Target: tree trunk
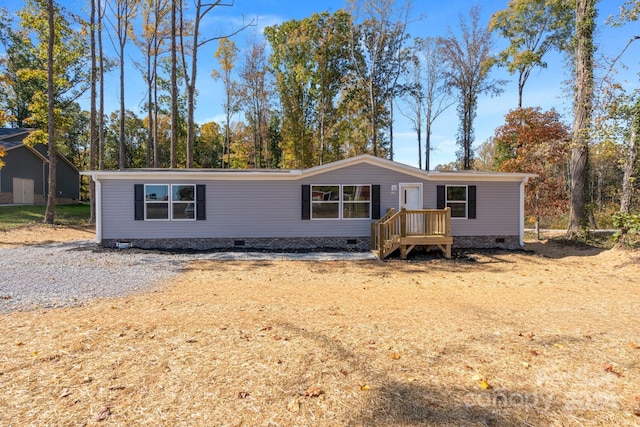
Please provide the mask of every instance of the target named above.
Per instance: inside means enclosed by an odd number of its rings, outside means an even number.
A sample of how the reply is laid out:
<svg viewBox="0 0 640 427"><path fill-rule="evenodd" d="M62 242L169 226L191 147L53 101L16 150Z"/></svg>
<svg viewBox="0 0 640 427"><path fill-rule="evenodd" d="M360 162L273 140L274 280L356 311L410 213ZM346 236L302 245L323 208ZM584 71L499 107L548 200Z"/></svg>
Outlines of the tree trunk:
<svg viewBox="0 0 640 427"><path fill-rule="evenodd" d="M425 125L425 129L426 133L425 138L425 169L426 171L430 170L430 149L431 127L431 122L433 122L429 119L430 115L428 115L427 118Z"/></svg>
<svg viewBox="0 0 640 427"><path fill-rule="evenodd" d="M630 213L634 188L634 182L633 178L638 155L637 131L633 124L624 164L624 172L623 176L620 212L626 214ZM640 120L633 120L633 122L639 122Z"/></svg>
<svg viewBox="0 0 640 427"><path fill-rule="evenodd" d="M55 32L54 9L53 0L48 0L47 4L49 29L48 33L47 84L48 113L47 115L49 168L48 179L49 183L46 212L45 213L44 222L48 224L53 224L55 219L56 190L56 157L54 113L54 52Z"/></svg>
<svg viewBox="0 0 640 427"><path fill-rule="evenodd" d="M187 92L187 131L186 154L186 168L193 168L193 150L195 135L194 110L195 108L195 87L197 75L197 58L199 38L199 30L201 19L201 10L202 2L198 0L196 5L193 33L193 38L191 72L191 78L188 78L186 67L184 71L185 75L185 84ZM181 28L182 26L182 10L181 12ZM181 37L183 36L181 30ZM184 55L184 51L181 53Z"/></svg>
<svg viewBox="0 0 640 427"><path fill-rule="evenodd" d="M152 86L153 80L151 62L152 62L151 57L146 58L147 64L147 90L148 94L147 105L148 119L147 128L147 138L145 158L145 164L148 169L151 165L151 150L153 143L153 138L152 101L153 103L152 95L153 97Z"/></svg>
<svg viewBox="0 0 640 427"><path fill-rule="evenodd" d="M570 167L571 173L571 205L568 232L569 237L575 237L581 233L587 231L589 217L586 200L588 171L589 145L592 109L593 84L593 36L595 28L595 17L596 13L595 4L596 0L578 0L576 4L575 70L576 74L574 109L573 144Z"/></svg>
<svg viewBox="0 0 640 427"><path fill-rule="evenodd" d="M177 95L177 45L176 40L177 36L176 32L177 18L177 9L176 2L180 0L171 0L171 55L170 74L171 96L171 118L170 153L170 168L177 168L177 160L176 156L178 112L177 103L178 102Z"/></svg>
<svg viewBox="0 0 640 427"><path fill-rule="evenodd" d="M154 48L153 71L154 75L153 84L153 167L158 169L159 165L159 152L158 129L158 98L157 69L157 65L159 45L159 41L160 40L156 39Z"/></svg>
<svg viewBox="0 0 640 427"><path fill-rule="evenodd" d="M98 122L98 169L100 170L104 169L104 57L102 39L102 17L103 19L102 2L97 0L97 35L98 45L99 67L99 91Z"/></svg>
<svg viewBox="0 0 640 427"><path fill-rule="evenodd" d="M90 33L90 46L91 64L90 87L90 105L89 142L90 146L89 167L90 170L95 170L96 164L96 96L97 71L96 52L96 37L95 30L96 0L91 0ZM94 224L96 220L95 191L95 183L91 177L89 177L90 209L90 215L89 222Z"/></svg>
<svg viewBox="0 0 640 427"><path fill-rule="evenodd" d="M126 157L125 134L125 97L124 88L125 84L124 77L124 46L121 42L119 51L120 63L120 92L119 133L119 169L122 170L127 166L125 161Z"/></svg>
<svg viewBox="0 0 640 427"><path fill-rule="evenodd" d="M390 108L389 115L390 113L389 134L389 159L393 161L394 159L394 152L393 131L393 96L390 96L389 100Z"/></svg>

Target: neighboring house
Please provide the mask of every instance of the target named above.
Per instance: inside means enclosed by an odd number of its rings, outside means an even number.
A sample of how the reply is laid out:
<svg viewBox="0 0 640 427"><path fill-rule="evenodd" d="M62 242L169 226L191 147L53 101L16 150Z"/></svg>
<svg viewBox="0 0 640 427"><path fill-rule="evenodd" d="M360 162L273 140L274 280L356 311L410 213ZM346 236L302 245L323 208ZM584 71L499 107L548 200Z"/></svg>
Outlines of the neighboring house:
<svg viewBox="0 0 640 427"><path fill-rule="evenodd" d="M34 130L21 128L0 128L0 145L4 146L6 153L3 159L5 165L0 171L0 204L45 204L48 196L48 176L49 170L48 147L40 143L32 147L24 144L24 139ZM80 179L79 170L65 157L58 153L58 159L56 171L56 182L57 204L77 203L80 195Z"/></svg>
<svg viewBox="0 0 640 427"><path fill-rule="evenodd" d="M531 174L463 172L430 172L395 162L367 155L351 158L303 170L279 170L135 169L119 171L88 171L81 174L90 175L96 184L96 240L104 246L112 247L121 242L144 248L220 249L238 247L275 250L279 249L316 248L369 249L372 224L390 209L436 209L450 208L453 247L519 247L523 244L525 183Z"/></svg>

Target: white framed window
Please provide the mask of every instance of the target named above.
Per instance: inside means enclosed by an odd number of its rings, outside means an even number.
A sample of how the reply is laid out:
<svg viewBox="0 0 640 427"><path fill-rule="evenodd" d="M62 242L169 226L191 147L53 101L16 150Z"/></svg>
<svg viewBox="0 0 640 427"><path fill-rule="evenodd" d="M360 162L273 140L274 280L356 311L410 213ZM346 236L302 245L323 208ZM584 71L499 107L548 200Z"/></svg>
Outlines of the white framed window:
<svg viewBox="0 0 640 427"><path fill-rule="evenodd" d="M343 220L371 219L371 185L332 185L310 185L311 219L318 220L327 220L334 219Z"/></svg>
<svg viewBox="0 0 640 427"><path fill-rule="evenodd" d="M172 184L171 187L172 191L171 204L171 208L172 220L195 220L195 185Z"/></svg>
<svg viewBox="0 0 640 427"><path fill-rule="evenodd" d="M189 184L144 184L144 219L149 221L188 220L195 220L195 185Z"/></svg>
<svg viewBox="0 0 640 427"><path fill-rule="evenodd" d="M460 186L451 186L447 185L445 191L445 206L451 208L451 218L467 218L468 187L466 185Z"/></svg>

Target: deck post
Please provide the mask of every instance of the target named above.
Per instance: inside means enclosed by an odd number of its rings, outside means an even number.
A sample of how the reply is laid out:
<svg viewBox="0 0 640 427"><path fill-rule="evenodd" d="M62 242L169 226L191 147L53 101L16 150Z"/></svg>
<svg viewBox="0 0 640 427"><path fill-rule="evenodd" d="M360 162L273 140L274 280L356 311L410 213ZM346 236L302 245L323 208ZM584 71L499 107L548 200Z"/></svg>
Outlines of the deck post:
<svg viewBox="0 0 640 427"><path fill-rule="evenodd" d="M380 259L384 259L385 255L384 251L384 247L386 239L386 237L382 235L384 225L381 221L377 225L377 235L378 254Z"/></svg>

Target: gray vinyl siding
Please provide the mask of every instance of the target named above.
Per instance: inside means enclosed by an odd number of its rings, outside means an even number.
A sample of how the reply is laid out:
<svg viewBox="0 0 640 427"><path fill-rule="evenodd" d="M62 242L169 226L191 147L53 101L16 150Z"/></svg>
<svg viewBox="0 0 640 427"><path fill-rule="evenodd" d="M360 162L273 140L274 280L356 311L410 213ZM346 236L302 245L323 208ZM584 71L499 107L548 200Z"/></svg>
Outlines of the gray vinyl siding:
<svg viewBox="0 0 640 427"><path fill-rule="evenodd" d="M393 170L365 163L361 163L299 179L283 180L217 180L212 172L212 180L183 180L171 177L170 172L165 175L166 179L148 180L102 180L102 199L103 239L182 238L280 238L293 237L369 237L372 220L301 220L301 185L341 184L348 185L380 185L381 207L382 215L389 208L399 209L399 191L392 191L392 185L423 182L423 199L425 208L436 208L436 185L443 183L430 182ZM134 184L154 184L206 184L206 221L134 221ZM477 186L478 201L477 206L478 220L453 220L454 235L517 235L519 231L519 183L503 182L470 183Z"/></svg>
<svg viewBox="0 0 640 427"><path fill-rule="evenodd" d="M460 185L475 185L477 193L476 211L477 215L476 219L466 219L452 218L452 236L510 236L519 235L520 229L520 182L476 182L466 181L468 182L444 183L437 184ZM425 199L426 208L436 208L436 203L436 183L429 183L429 196Z"/></svg>

